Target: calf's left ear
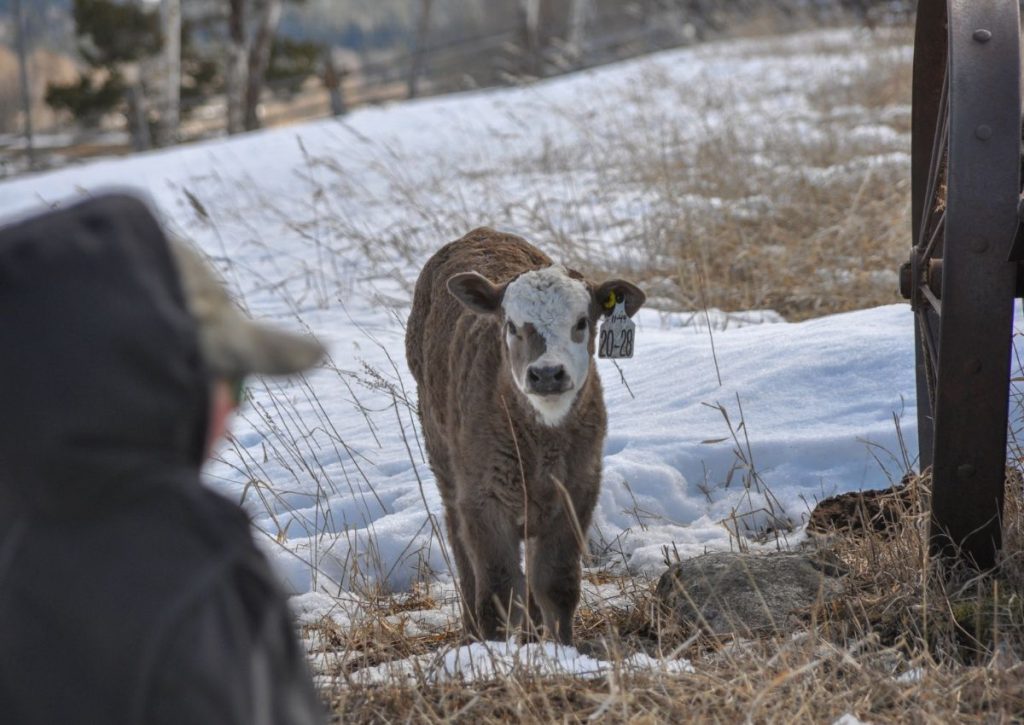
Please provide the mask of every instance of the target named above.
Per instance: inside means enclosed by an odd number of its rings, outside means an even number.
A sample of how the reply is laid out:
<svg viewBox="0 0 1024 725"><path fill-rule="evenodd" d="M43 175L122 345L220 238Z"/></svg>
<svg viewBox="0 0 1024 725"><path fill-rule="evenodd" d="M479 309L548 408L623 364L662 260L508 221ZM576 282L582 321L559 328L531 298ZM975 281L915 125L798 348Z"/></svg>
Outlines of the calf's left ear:
<svg viewBox="0 0 1024 725"><path fill-rule="evenodd" d="M496 286L477 272L467 272L454 275L447 280L447 287L450 293L466 307L478 315L499 314L505 290L507 285Z"/></svg>
<svg viewBox="0 0 1024 725"><path fill-rule="evenodd" d="M617 301L624 301L626 314L631 317L639 310L646 300L646 294L639 288L630 282L618 278L604 282L592 291L593 300L604 316L610 315Z"/></svg>

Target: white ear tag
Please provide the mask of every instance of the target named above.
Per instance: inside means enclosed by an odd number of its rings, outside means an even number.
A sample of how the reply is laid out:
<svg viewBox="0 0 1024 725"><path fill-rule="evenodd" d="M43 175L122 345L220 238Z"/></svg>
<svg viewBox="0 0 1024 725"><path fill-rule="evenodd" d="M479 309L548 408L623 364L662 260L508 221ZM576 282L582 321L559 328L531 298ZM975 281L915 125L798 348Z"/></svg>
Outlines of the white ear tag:
<svg viewBox="0 0 1024 725"><path fill-rule="evenodd" d="M611 315L602 322L599 335L598 356L602 358L629 358L633 356L635 332L635 323L626 315L624 301L617 301Z"/></svg>

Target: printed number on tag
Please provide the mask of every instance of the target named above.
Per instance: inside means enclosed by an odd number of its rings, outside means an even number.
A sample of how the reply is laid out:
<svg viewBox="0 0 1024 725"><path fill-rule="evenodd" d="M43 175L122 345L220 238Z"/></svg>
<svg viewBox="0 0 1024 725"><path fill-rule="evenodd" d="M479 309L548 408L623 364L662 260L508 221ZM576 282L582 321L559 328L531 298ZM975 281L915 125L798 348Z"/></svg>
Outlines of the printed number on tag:
<svg viewBox="0 0 1024 725"><path fill-rule="evenodd" d="M610 316L605 320L600 328L598 346L598 357L603 358L628 358L633 357L635 333L635 324L625 313L624 302L618 302Z"/></svg>

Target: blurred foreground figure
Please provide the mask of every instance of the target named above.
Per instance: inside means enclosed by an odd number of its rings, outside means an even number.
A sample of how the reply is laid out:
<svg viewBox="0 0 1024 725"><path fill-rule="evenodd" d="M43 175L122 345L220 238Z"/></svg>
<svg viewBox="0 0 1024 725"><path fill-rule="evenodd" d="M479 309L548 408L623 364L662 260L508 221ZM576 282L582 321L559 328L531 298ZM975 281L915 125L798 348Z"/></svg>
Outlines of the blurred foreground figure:
<svg viewBox="0 0 1024 725"><path fill-rule="evenodd" d="M252 539L246 515L234 504L200 485L199 469L237 402L245 374L292 374L314 365L324 354L318 343L253 323L237 312L209 269L192 251L169 244L144 205L128 196L109 196L0 229L0 722L22 725L71 723L280 724L320 723L323 718L282 590Z"/></svg>

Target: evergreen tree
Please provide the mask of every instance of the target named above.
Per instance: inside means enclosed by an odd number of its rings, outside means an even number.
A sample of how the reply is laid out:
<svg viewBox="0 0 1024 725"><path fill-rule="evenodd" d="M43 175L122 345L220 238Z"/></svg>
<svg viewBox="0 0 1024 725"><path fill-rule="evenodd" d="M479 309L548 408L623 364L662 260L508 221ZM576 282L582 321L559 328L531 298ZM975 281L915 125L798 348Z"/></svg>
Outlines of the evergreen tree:
<svg viewBox="0 0 1024 725"><path fill-rule="evenodd" d="M103 82L95 81L89 74L81 74L77 82L65 85L48 83L45 99L46 103L56 110L64 110L69 112L82 124L91 127L96 127L102 117L116 109L124 102L126 89L119 74L112 74Z"/></svg>
<svg viewBox="0 0 1024 725"><path fill-rule="evenodd" d="M135 4L110 0L74 0L73 13L76 29L78 52L88 66L76 82L66 85L48 84L46 102L55 109L69 111L80 123L94 127L104 115L119 110L128 114L131 122L139 109L130 107L138 98L138 80L127 72L128 67L160 51L161 35L158 15Z"/></svg>
<svg viewBox="0 0 1024 725"><path fill-rule="evenodd" d="M266 82L276 95L288 97L298 92L306 80L317 73L322 63L324 48L318 43L307 41L298 41L280 37L274 39L269 64L265 78Z"/></svg>
<svg viewBox="0 0 1024 725"><path fill-rule="evenodd" d="M196 42L196 38L207 30L202 22L184 20L182 28L181 66L181 116L186 119L195 108L211 96L224 91L224 80L222 76L220 58L217 52Z"/></svg>
<svg viewBox="0 0 1024 725"><path fill-rule="evenodd" d="M75 82L63 85L49 83L45 99L52 108L69 112L78 122L87 127L95 127L106 114L120 112L126 115L137 147L146 148L151 127L156 125L155 109L148 108L145 99L162 92L145 73L140 74L137 66L142 65L149 71L155 70L156 59L163 46L163 30L157 5L150 3L146 7L131 0L73 0L73 16L75 20L78 52L88 66ZM194 42L196 36L209 31L201 22L183 20L181 28L180 113L184 117L205 99L224 90L218 55ZM172 142L173 131L165 131L163 141Z"/></svg>

